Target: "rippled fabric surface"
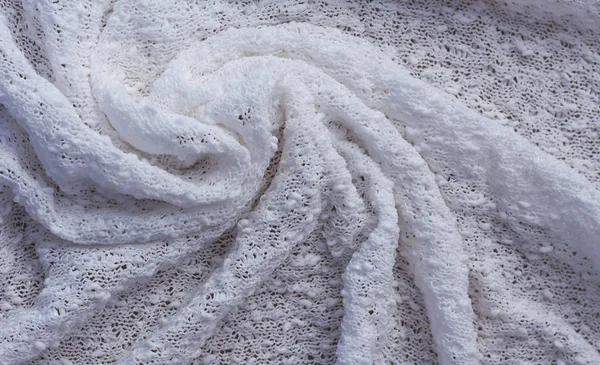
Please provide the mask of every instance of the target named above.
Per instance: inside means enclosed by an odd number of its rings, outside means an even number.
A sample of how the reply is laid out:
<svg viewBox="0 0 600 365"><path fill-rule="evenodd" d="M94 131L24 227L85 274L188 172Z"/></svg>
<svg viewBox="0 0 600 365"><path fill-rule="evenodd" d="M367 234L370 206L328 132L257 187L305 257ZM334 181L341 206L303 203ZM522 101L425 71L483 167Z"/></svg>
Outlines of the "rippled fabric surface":
<svg viewBox="0 0 600 365"><path fill-rule="evenodd" d="M313 2L21 1L1 1L0 34L0 253L0 364L415 364L599 363L600 195L598 191L599 54L597 2L538 4L423 2Z"/></svg>

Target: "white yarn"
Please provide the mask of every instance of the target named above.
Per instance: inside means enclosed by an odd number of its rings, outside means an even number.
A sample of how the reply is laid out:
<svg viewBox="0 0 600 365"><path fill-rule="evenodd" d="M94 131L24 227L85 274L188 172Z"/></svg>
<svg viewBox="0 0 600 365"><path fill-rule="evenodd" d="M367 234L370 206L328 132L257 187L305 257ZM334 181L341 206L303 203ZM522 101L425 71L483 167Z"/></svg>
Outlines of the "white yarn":
<svg viewBox="0 0 600 365"><path fill-rule="evenodd" d="M600 84L599 3L594 0L573 2L355 1L223 1L197 2L150 0L106 1L0 1L0 284L0 365L8 364L463 364L600 364L600 265L599 120Z"/></svg>

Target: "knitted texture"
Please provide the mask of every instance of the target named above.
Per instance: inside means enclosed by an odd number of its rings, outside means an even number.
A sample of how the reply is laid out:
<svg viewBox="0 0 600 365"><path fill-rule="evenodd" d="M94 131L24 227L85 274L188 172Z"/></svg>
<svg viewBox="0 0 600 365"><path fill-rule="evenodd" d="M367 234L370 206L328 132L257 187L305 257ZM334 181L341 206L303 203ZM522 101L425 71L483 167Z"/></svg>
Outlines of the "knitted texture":
<svg viewBox="0 0 600 365"><path fill-rule="evenodd" d="M0 365L115 364L123 365L258 364L600 364L600 142L600 3L595 0L521 1L328 1L0 0Z"/></svg>

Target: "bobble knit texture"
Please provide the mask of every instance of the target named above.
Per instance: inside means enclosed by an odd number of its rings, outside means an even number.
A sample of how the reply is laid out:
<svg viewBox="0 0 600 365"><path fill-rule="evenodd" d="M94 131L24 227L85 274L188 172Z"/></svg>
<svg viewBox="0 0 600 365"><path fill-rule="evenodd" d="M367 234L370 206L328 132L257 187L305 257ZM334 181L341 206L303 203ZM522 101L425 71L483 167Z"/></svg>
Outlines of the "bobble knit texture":
<svg viewBox="0 0 600 365"><path fill-rule="evenodd" d="M600 364L600 63L600 4L596 0L364 1L0 0L0 365L381 364Z"/></svg>

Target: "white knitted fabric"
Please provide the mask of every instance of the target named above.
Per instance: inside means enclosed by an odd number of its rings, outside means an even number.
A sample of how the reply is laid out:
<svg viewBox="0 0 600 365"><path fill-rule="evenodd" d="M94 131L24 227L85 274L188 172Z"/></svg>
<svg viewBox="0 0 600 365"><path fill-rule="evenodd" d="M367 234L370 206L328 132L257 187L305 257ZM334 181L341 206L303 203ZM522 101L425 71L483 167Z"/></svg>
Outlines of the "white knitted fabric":
<svg viewBox="0 0 600 365"><path fill-rule="evenodd" d="M334 364L600 364L600 4L597 0L369 1L0 0L0 365Z"/></svg>

